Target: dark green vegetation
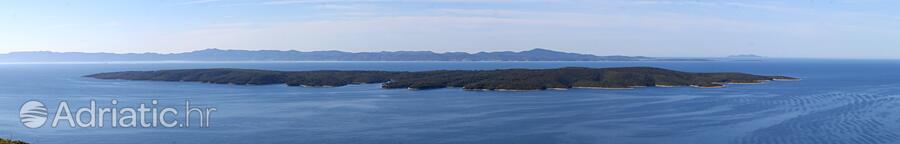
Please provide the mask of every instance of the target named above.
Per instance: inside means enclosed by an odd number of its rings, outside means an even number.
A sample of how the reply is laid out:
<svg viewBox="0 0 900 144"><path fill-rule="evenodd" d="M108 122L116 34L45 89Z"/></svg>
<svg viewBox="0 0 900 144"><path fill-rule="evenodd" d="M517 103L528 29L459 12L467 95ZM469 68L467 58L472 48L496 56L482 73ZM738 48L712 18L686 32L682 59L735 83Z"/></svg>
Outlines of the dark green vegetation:
<svg viewBox="0 0 900 144"><path fill-rule="evenodd" d="M795 78L780 76L763 76L740 73L690 73L650 67L596 68L569 67L554 69L513 69L491 70L446 70L411 72L366 71L302 71L294 72L242 69L193 69L150 71L134 71L102 73L85 76L100 79L144 80L159 81L185 81L224 84L251 85L284 84L291 86L312 86L319 87L342 86L350 84L373 83L383 83L383 88L429 89L451 87L461 87L465 89L506 90L540 90L554 88L573 88L582 87L605 88L625 88L645 86L685 86L708 87L721 87L728 83L758 83L764 81Z"/></svg>
<svg viewBox="0 0 900 144"><path fill-rule="evenodd" d="M22 141L14 140L8 140L0 138L0 144L29 144L27 143Z"/></svg>

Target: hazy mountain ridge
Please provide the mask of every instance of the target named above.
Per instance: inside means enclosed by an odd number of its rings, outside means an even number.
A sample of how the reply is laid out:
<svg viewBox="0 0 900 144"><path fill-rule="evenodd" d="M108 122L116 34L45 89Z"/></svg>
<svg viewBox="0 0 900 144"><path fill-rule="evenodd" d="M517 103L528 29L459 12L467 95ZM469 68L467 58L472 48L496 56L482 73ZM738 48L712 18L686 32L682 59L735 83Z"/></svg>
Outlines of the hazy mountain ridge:
<svg viewBox="0 0 900 144"><path fill-rule="evenodd" d="M44 51L34 52L14 52L6 54L0 54L0 62L52 62L75 61L84 62L105 61L640 61L673 60L671 59L662 59L640 56L600 56L556 51L545 49L537 48L532 50L516 52L509 51L495 52L481 52L475 53L455 52L437 53L430 51L399 51L365 52L321 51L314 51L306 52L291 50L287 51L271 50L234 50L208 49L182 53L165 54L153 53L130 53L126 54L104 53L60 52L48 52ZM704 59L686 59L695 61Z"/></svg>
<svg viewBox="0 0 900 144"><path fill-rule="evenodd" d="M761 56L753 54L741 54L737 55L730 55L726 57L728 58L763 58L763 56Z"/></svg>

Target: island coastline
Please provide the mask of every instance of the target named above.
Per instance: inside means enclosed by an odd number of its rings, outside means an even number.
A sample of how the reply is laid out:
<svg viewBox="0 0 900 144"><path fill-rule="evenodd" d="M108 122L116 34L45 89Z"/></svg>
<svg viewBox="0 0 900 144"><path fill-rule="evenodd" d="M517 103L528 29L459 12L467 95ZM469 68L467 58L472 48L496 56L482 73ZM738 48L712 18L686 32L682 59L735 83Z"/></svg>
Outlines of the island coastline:
<svg viewBox="0 0 900 144"><path fill-rule="evenodd" d="M332 70L310 71L274 71L264 70L220 68L216 69L194 69L143 71L133 71L102 73L84 76L99 79L144 80L155 81L197 82L218 84L241 85L260 85L285 84L289 86L312 87L337 87L354 84L370 84L381 83L382 87L387 89L404 88L411 90L421 90L458 87L467 90L511 91L551 90L586 89L631 89L645 87L668 87L685 86L703 88L723 88L729 84L760 84L765 81L784 80L792 80L797 78L782 76L765 76L731 72L719 73L702 73L684 72L652 67L589 68L579 67L566 67L553 69L509 69L487 70L442 70L411 72L407 71L340 71Z"/></svg>

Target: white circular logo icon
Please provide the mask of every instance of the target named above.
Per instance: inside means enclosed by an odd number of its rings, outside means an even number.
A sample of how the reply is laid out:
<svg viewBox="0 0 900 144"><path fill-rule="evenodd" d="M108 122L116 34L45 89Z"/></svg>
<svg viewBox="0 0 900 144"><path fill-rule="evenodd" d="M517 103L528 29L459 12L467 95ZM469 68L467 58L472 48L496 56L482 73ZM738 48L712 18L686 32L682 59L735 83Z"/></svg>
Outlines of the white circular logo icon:
<svg viewBox="0 0 900 144"><path fill-rule="evenodd" d="M34 100L30 100L23 104L20 110L20 120L25 127L34 129L35 128L39 128L43 126L46 122L48 118L48 110L42 102Z"/></svg>

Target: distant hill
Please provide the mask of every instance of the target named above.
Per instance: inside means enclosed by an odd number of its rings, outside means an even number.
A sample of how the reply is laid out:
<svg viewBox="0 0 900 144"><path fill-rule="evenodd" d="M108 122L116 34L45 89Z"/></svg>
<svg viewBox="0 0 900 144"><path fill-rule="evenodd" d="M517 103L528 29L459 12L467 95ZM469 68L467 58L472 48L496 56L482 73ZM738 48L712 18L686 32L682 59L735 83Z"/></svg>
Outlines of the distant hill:
<svg viewBox="0 0 900 144"><path fill-rule="evenodd" d="M537 48L532 50L516 52L507 51L499 52L482 52L474 53L456 52L438 53L427 51L360 52L326 51L316 51L304 52L292 50L288 51L268 50L253 51L249 50L234 50L208 49L183 53L166 54L152 53L130 53L126 54L104 53L60 52L14 52L6 54L0 54L0 62L67 62L72 61L81 62L114 61L657 61L661 60L668 61L677 61L682 59L661 59L639 56L599 56L587 54L570 53ZM705 60L703 59L683 59L692 61Z"/></svg>

